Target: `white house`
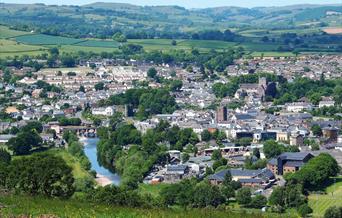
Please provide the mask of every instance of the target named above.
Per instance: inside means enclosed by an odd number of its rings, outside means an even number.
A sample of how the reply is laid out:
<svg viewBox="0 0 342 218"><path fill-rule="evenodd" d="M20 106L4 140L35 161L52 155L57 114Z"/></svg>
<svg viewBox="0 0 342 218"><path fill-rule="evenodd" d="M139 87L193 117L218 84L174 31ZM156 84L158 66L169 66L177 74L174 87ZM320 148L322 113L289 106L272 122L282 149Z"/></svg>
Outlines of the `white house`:
<svg viewBox="0 0 342 218"><path fill-rule="evenodd" d="M326 97L322 99L319 103L319 108L327 107L331 107L335 105L335 101L331 98L330 97Z"/></svg>
<svg viewBox="0 0 342 218"><path fill-rule="evenodd" d="M111 116L113 116L115 112L115 108L113 107L107 106L109 107L104 107L96 108L92 109L92 114L95 115Z"/></svg>
<svg viewBox="0 0 342 218"><path fill-rule="evenodd" d="M286 106L286 110L290 112L300 112L306 110L312 110L313 107L312 104L304 102L294 102L292 103L287 103Z"/></svg>

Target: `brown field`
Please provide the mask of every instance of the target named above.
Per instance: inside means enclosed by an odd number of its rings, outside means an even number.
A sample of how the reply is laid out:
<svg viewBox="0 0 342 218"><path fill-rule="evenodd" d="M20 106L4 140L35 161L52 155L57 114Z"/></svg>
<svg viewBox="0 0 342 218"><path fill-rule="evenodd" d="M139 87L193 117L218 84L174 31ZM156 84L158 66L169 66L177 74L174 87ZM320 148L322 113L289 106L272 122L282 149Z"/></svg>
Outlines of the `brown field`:
<svg viewBox="0 0 342 218"><path fill-rule="evenodd" d="M332 28L327 28L323 29L323 31L329 34L342 34L342 27L330 27Z"/></svg>

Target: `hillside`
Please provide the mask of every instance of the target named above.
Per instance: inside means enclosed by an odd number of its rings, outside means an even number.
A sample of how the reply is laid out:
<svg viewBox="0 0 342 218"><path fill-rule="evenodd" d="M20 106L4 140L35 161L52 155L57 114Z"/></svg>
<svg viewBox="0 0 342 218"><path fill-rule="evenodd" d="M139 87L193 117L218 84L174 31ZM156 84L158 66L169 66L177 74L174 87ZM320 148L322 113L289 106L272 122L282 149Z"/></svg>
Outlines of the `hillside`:
<svg viewBox="0 0 342 218"><path fill-rule="evenodd" d="M13 26L17 29L29 31L33 30L40 33L78 37L91 37L106 38L114 32L118 30L122 31L130 38L149 38L153 37L172 38L189 38L189 34L210 29L221 30L230 29L233 31L238 31L256 29L265 29L269 31L278 30L303 30L303 32L309 31L314 28L317 31L320 27L331 26L333 27L340 26L342 22L342 9L341 5L302 5L282 7L261 7L255 8L223 7L200 9L187 9L177 6L140 6L128 4L114 3L103 3L100 2L81 6L62 6L38 4L10 4L0 3L0 24L4 24L9 26Z"/></svg>

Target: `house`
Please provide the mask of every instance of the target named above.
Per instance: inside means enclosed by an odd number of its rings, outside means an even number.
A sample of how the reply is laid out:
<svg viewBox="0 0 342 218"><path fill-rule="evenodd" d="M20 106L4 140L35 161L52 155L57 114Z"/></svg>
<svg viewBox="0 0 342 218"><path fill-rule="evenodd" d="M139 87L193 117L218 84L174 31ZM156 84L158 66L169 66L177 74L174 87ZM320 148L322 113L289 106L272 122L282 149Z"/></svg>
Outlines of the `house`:
<svg viewBox="0 0 342 218"><path fill-rule="evenodd" d="M289 103L285 104L286 108L287 111L292 112L300 112L306 110L312 110L313 106L312 104L305 102L292 102L294 103Z"/></svg>
<svg viewBox="0 0 342 218"><path fill-rule="evenodd" d="M319 103L319 108L327 107L331 107L335 105L335 100L334 102L333 98L329 97L323 97L321 101Z"/></svg>
<svg viewBox="0 0 342 218"><path fill-rule="evenodd" d="M295 172L299 170L302 166L310 160L313 156L311 153L307 152L285 152L277 157L270 160L267 164L267 168L277 175L282 175L286 173Z"/></svg>
<svg viewBox="0 0 342 218"><path fill-rule="evenodd" d="M112 107L108 106L110 107L106 107L94 108L92 110L92 114L95 115L109 116L113 116L115 112L115 108L113 107Z"/></svg>
<svg viewBox="0 0 342 218"><path fill-rule="evenodd" d="M339 129L340 128L334 127L324 127L323 129L322 127L323 137L327 139L328 139L329 142L337 142L338 135Z"/></svg>
<svg viewBox="0 0 342 218"><path fill-rule="evenodd" d="M223 170L208 177L211 184L216 185L222 184L228 171L231 173L232 179L233 181L237 181L241 183L242 186L253 187L266 188L273 184L275 177L272 171L266 168L265 169L253 170L239 169L235 169Z"/></svg>
<svg viewBox="0 0 342 218"><path fill-rule="evenodd" d="M304 144L304 137L302 135L298 134L293 134L295 135L291 135L290 140L290 145L293 146L303 146Z"/></svg>
<svg viewBox="0 0 342 218"><path fill-rule="evenodd" d="M166 167L166 171L164 176L165 182L171 183L175 183L178 182L183 179L183 178L189 171L189 169L187 165L169 165Z"/></svg>

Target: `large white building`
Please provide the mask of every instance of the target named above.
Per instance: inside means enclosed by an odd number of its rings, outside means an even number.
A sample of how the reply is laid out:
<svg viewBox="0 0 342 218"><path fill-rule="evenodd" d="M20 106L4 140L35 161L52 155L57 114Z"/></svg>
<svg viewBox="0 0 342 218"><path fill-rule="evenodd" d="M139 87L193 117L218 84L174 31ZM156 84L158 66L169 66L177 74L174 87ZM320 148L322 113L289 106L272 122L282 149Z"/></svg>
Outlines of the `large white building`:
<svg viewBox="0 0 342 218"><path fill-rule="evenodd" d="M115 108L113 106L111 107L110 105L109 107L105 107L95 108L92 109L92 114L95 115L111 116L113 116L115 112Z"/></svg>

